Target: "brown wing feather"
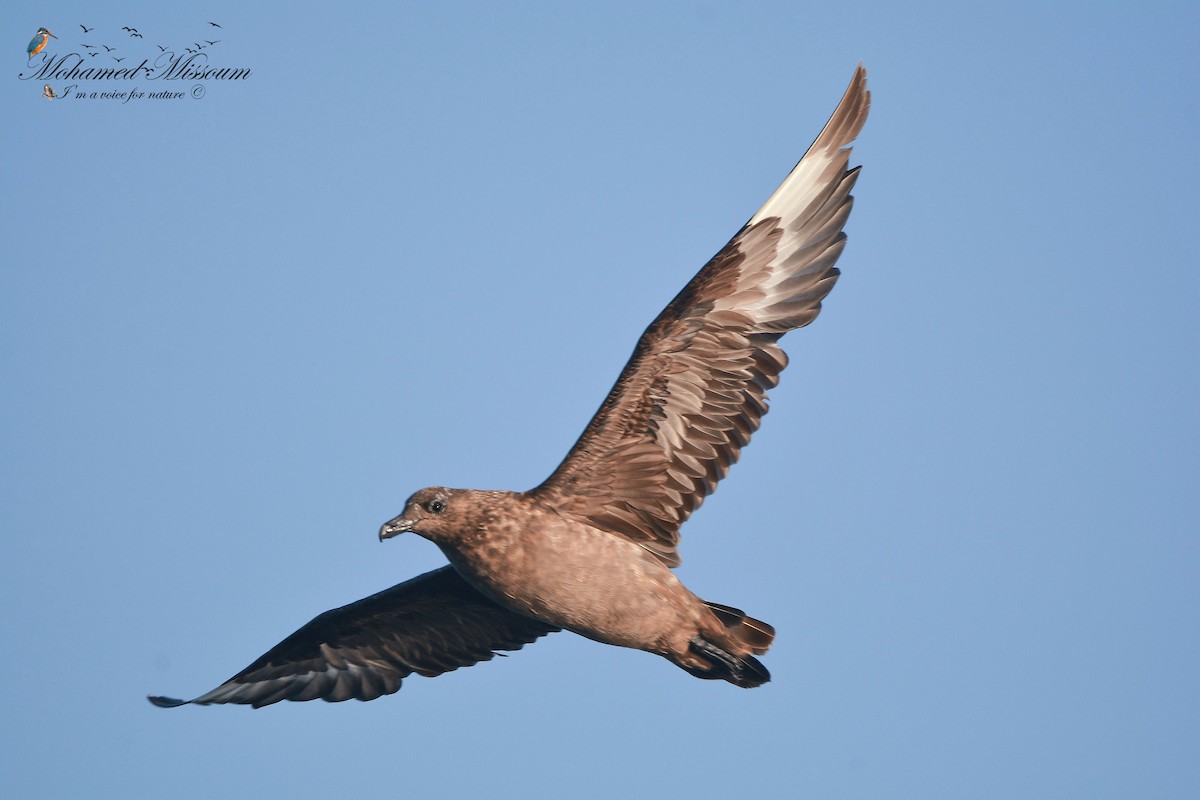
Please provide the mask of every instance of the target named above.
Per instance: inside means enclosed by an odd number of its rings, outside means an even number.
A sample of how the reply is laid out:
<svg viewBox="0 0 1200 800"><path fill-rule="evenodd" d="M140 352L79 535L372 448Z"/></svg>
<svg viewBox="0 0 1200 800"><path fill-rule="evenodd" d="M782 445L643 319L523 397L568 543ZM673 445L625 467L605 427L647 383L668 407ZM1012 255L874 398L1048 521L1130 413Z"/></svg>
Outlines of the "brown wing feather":
<svg viewBox="0 0 1200 800"><path fill-rule="evenodd" d="M787 331L811 323L840 274L834 265L845 244L843 228L852 205L851 191L859 169L847 169L851 143L865 123L870 101L861 64L837 109L812 146L774 194L726 246L703 267L645 331L612 390L564 461L545 482L531 492L563 513L631 538L673 567L678 564L679 527L701 503L736 460L768 409L766 391L775 386L788 358L776 342Z"/></svg>
<svg viewBox="0 0 1200 800"><path fill-rule="evenodd" d="M211 691L189 701L163 697L149 697L156 706L171 707L185 704L242 703L260 707L284 700L369 700L398 691L403 678L413 673L429 677L493 658L495 650L515 650L558 628L504 609L468 585L451 566L429 572L349 605L323 613L279 643L241 672Z"/></svg>

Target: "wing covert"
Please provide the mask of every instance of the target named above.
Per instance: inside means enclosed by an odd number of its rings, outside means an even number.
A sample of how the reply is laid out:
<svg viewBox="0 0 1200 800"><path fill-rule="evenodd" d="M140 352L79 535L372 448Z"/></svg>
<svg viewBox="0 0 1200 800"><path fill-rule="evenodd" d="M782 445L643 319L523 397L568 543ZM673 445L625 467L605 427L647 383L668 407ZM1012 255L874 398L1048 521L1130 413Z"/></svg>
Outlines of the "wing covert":
<svg viewBox="0 0 1200 800"><path fill-rule="evenodd" d="M788 358L776 341L786 332L812 322L840 273L834 266L846 243L843 227L849 215L858 168L849 169L850 144L862 129L871 103L864 69L860 65L833 116L789 176L730 242L708 262L647 328L611 391L564 461L547 480L530 492L563 513L635 540L671 567L678 564L679 527L701 503L736 460L768 409L766 392L775 386Z"/></svg>
<svg viewBox="0 0 1200 800"><path fill-rule="evenodd" d="M496 650L515 650L558 628L517 614L492 602L466 583L450 565L419 576L361 600L321 614L276 645L242 671L214 689L189 701L152 696L149 701L164 708L187 704L241 703L260 707L284 700L369 700L398 691L403 678L413 673L430 677L493 658Z"/></svg>

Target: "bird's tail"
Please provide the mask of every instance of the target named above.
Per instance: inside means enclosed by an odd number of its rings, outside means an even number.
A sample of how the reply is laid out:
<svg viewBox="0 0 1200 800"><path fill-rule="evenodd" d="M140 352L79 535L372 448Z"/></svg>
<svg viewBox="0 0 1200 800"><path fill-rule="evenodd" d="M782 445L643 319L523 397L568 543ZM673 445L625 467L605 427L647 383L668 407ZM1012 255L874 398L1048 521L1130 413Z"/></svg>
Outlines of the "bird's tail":
<svg viewBox="0 0 1200 800"><path fill-rule="evenodd" d="M739 609L711 602L704 601L706 605L724 625L728 633L736 637L755 655L765 654L771 645L775 636L775 629L769 624L748 616Z"/></svg>
<svg viewBox="0 0 1200 800"><path fill-rule="evenodd" d="M707 634L692 638L686 657L672 659L682 668L697 677L713 680L724 680L744 688L758 687L770 680L770 673L754 655L762 655L768 650L776 633L771 625L748 616L739 609L705 601L706 605L723 627L719 635Z"/></svg>

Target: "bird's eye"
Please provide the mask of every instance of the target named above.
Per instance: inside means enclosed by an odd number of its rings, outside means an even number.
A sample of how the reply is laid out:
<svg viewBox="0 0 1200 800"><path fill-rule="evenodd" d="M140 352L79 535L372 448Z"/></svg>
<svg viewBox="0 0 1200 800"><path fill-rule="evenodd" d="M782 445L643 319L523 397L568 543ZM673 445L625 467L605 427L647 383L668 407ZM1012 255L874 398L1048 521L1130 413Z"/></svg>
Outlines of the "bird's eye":
<svg viewBox="0 0 1200 800"><path fill-rule="evenodd" d="M445 502L441 500L432 500L428 506L428 510L433 513L438 514L442 513L445 509Z"/></svg>

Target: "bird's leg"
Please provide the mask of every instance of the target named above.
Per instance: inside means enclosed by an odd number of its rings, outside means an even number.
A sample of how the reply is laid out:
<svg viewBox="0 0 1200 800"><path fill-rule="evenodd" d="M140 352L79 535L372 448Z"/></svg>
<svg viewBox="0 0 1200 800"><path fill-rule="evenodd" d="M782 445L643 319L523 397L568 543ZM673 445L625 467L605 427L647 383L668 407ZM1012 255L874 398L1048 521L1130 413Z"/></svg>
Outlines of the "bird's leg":
<svg viewBox="0 0 1200 800"><path fill-rule="evenodd" d="M739 659L722 649L698 636L690 639L690 645L692 649L702 656L723 664L728 669L729 673L737 677L741 677L741 669L742 665Z"/></svg>

